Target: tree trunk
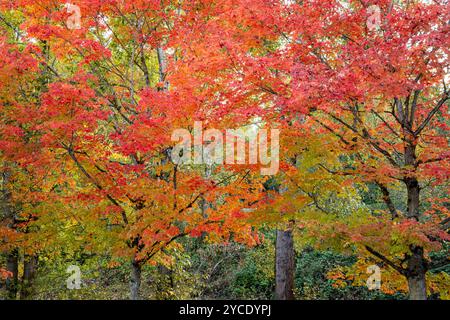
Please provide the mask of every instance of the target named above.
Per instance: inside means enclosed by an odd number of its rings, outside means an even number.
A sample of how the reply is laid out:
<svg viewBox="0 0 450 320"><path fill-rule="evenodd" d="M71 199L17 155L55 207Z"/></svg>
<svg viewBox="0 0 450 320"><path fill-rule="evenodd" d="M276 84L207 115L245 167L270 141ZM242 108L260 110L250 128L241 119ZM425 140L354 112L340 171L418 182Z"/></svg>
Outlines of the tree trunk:
<svg viewBox="0 0 450 320"><path fill-rule="evenodd" d="M426 300L427 298L426 280L427 264L424 254L423 248L419 246L411 246L410 249L411 252L408 258L407 263L406 277L408 282L409 294L409 300ZM419 204L420 206L420 187L419 182L416 176L407 176L403 179L407 189L407 218L419 221L420 217ZM416 145L412 137L405 150L405 165L416 168L417 166Z"/></svg>
<svg viewBox="0 0 450 320"><path fill-rule="evenodd" d="M275 270L276 276L275 299L280 300L293 300L294 296L293 292L294 286L295 256L292 232L290 229L285 231L281 230L277 230L276 245L276 261Z"/></svg>
<svg viewBox="0 0 450 320"><path fill-rule="evenodd" d="M159 81L163 83L163 87L158 90L164 91L167 91L169 87L169 84L166 79L167 65L166 55L163 48L158 46L157 51L157 55L159 67Z"/></svg>
<svg viewBox="0 0 450 320"><path fill-rule="evenodd" d="M36 255L25 255L24 260L24 268L22 282L22 286L20 296L21 299L28 299L32 296L33 292L33 283L36 273L38 259Z"/></svg>
<svg viewBox="0 0 450 320"><path fill-rule="evenodd" d="M427 300L426 277L426 262L423 253L423 247L411 247L412 255L408 258L407 272L406 276L408 281L409 295L409 300Z"/></svg>
<svg viewBox="0 0 450 320"><path fill-rule="evenodd" d="M130 299L133 300L140 300L140 295L139 290L140 292L141 278L141 267L140 263L133 260L131 264L131 268L130 289Z"/></svg>
<svg viewBox="0 0 450 320"><path fill-rule="evenodd" d="M406 277L408 282L409 294L409 300L427 300L426 280L427 264L424 255L424 251L422 247L418 246L410 246L411 253L407 261L407 268ZM407 189L407 215L409 219L419 220L420 216L419 208L420 200L420 187L417 178L413 177L406 177L405 182ZM408 164L413 164L416 158L413 156L413 160L409 159ZM411 150L408 155L411 157Z"/></svg>
<svg viewBox="0 0 450 320"><path fill-rule="evenodd" d="M409 297L410 300L427 300L425 274L415 277L409 277L408 279Z"/></svg>
<svg viewBox="0 0 450 320"><path fill-rule="evenodd" d="M405 176L403 180L406 186L407 190L407 217L412 219L419 220L420 214L419 209L420 193L420 189L419 182L416 176L412 175L413 176ZM412 168L416 169L417 167L416 146L414 142L412 136L405 149L404 160L406 166L414 167Z"/></svg>
<svg viewBox="0 0 450 320"><path fill-rule="evenodd" d="M11 274L6 280L6 286L8 299L13 299L13 300L17 299L18 285L18 251L19 250L15 249L9 253L7 257L7 271L11 273Z"/></svg>
<svg viewBox="0 0 450 320"><path fill-rule="evenodd" d="M1 172L0 197L0 206L1 212L5 219L6 219L8 228L15 229L16 221L15 213L11 201L11 193L8 187L9 179L11 174L8 168ZM19 252L17 248L15 248L10 250L7 254L6 267L8 272L10 272L10 276L6 280L6 286L8 299L17 299L18 285L18 270ZM2 164L6 166L7 168L7 164Z"/></svg>
<svg viewBox="0 0 450 320"><path fill-rule="evenodd" d="M416 177L407 177L405 179L404 178L407 189L407 216L412 219L419 220L420 213L419 212L420 190L419 183Z"/></svg>

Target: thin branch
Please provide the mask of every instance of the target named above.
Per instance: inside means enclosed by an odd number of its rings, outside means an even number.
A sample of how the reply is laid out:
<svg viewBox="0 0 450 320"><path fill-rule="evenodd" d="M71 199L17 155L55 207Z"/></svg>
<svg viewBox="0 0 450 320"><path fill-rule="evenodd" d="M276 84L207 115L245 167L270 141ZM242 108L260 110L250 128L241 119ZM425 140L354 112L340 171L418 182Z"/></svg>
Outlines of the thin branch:
<svg viewBox="0 0 450 320"><path fill-rule="evenodd" d="M417 129L414 133L415 136L419 135L422 130L426 127L433 117L439 110L449 98L449 92L446 92L445 94L433 109L422 123Z"/></svg>
<svg viewBox="0 0 450 320"><path fill-rule="evenodd" d="M406 275L406 270L400 266L397 265L386 257L380 253L376 251L372 248L366 245L365 247L367 251L394 269L402 275Z"/></svg>

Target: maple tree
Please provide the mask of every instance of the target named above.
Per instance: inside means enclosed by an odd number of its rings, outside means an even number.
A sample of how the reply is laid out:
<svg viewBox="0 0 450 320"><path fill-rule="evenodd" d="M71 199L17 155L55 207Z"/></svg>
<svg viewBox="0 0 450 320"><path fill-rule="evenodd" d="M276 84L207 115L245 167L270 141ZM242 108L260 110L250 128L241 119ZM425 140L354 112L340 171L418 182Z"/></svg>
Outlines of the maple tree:
<svg viewBox="0 0 450 320"><path fill-rule="evenodd" d="M363 26L367 20L367 6L354 3L354 7L344 8L338 2L332 10L327 10L328 20L319 34L301 33L302 42L297 47L311 46L317 62L311 71L309 63L304 63L295 71L309 78L318 76L320 85L316 88L302 85L303 79L299 79L297 98L302 99L306 90L308 100L318 106L312 115L314 122L312 129L318 125L335 134L344 153L352 157L348 167L338 173L357 177L361 181L374 183L379 187L389 215L375 216L361 226L350 228L350 238L360 244L370 253L407 278L410 299L427 299L425 273L436 267L427 260L428 252L435 250L448 240L448 212L438 199L419 197L422 189L445 184L448 178L448 142L445 136L449 93L446 85L448 70L449 25L447 20L448 8L444 3L425 4L421 2L398 4L388 1L378 1L382 14L380 26L375 31ZM405 188L405 204L393 204L390 188ZM335 170L322 166L324 170Z"/></svg>
<svg viewBox="0 0 450 320"><path fill-rule="evenodd" d="M63 25L66 17L59 4L49 1L30 4L4 2L5 9L18 9L26 21L19 27L27 32L23 39L38 39L41 45L29 44L29 54L25 56L35 68L39 64L45 72L45 84L37 98L33 88L24 92L23 106L18 106L21 97L12 95L6 103L11 104L11 114L4 113L5 157L22 167L31 169L37 181L32 184L41 186L38 199L30 199L34 206L42 201L72 203L89 207L93 216L107 217L105 227L113 227L121 231L110 233L112 243L117 243L116 254L131 259L131 299L139 298L140 275L142 266L149 261L162 263L170 257L165 253L177 238L187 235L198 236L206 232L214 232L214 238L229 237L231 230L239 238L239 229L243 230L242 242L256 235L247 232L249 225L227 212L245 191L245 171L210 178L202 175L202 171L180 168L169 160L170 133L173 129L181 127L195 117L197 97L187 88L169 91L165 51L161 46L170 30L163 12L177 9L147 2L121 5L117 3L81 3L84 29L72 30ZM220 208L224 206L223 199L211 214L203 207L198 210L198 202L226 196L226 210ZM43 209L42 216L51 213L51 205ZM105 36L114 41L106 46ZM34 147L33 157L26 151ZM25 136L29 133L33 135L32 142ZM27 67L20 61L16 61L21 68ZM8 244L14 245L13 238L8 238ZM90 28L97 29L91 35ZM14 153L18 148L22 154Z"/></svg>
<svg viewBox="0 0 450 320"><path fill-rule="evenodd" d="M188 28L202 30L202 38L188 38L190 44L200 42L222 48L201 53L201 59L216 60L218 65L233 65L236 76L223 80L227 86L247 95L255 97L266 109L260 112L267 121L285 123L287 132L303 132L302 137L307 140L324 131L331 132L334 137L327 136L335 153L346 156L345 160L331 167L319 162L315 167L324 173L350 177L351 181L374 184L379 188L380 199L385 203L388 215L373 211L360 223L331 223L332 237L345 237L407 278L411 299L425 299L427 295L425 275L427 271L436 267L427 260L428 253L439 248L448 238L448 210L442 200L436 197L421 198L421 190L445 185L448 178L448 141L446 137L448 116L448 45L449 41L448 6L445 0L428 3L417 1L400 2L386 1L375 1L371 4L357 1L339 1L265 2L243 1L227 6L226 1L216 5L205 5L190 12L195 23ZM394 203L391 190L403 188L405 201L401 203ZM379 13L379 25L370 27L373 19L370 5L376 5ZM284 150L294 156L287 163L295 166L302 149ZM314 194L303 189L303 195L310 197L318 207ZM292 193L281 200L282 205L292 197Z"/></svg>

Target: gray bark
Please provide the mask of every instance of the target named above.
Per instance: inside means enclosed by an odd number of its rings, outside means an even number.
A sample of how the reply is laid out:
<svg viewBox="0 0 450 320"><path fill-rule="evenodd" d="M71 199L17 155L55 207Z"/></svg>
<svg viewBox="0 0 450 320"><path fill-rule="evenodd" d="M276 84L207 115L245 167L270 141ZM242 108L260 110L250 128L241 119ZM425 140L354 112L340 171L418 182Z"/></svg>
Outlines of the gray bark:
<svg viewBox="0 0 450 320"><path fill-rule="evenodd" d="M131 267L130 288L130 300L140 300L140 295L141 275L141 266L138 262L134 261L131 263Z"/></svg>
<svg viewBox="0 0 450 320"><path fill-rule="evenodd" d="M11 203L11 193L8 187L9 182L10 174L9 170L6 170L1 173L1 187L0 202L2 213L3 218L6 219L8 227L12 229L15 228L16 219L12 204ZM17 299L18 285L18 267L19 253L17 248L12 248L7 254L6 269L12 274L6 280L6 286L8 299Z"/></svg>
<svg viewBox="0 0 450 320"><path fill-rule="evenodd" d="M163 88L160 90L164 91L168 90L169 86L168 82L166 80L167 65L167 61L165 53L163 48L158 46L157 50L157 54L159 67L159 78L160 82L163 82Z"/></svg>
<svg viewBox="0 0 450 320"><path fill-rule="evenodd" d="M426 279L426 270L423 264L424 262L423 251L419 252L419 253L415 252L411 257L408 262L408 267L411 271L407 275L408 284L409 292L409 300L427 300Z"/></svg>
<svg viewBox="0 0 450 320"><path fill-rule="evenodd" d="M8 254L7 259L7 271L11 273L11 274L6 280L6 286L8 299L13 299L13 300L17 299L18 285L18 251L19 250L15 249Z"/></svg>
<svg viewBox="0 0 450 320"><path fill-rule="evenodd" d="M28 299L32 297L33 291L33 282L36 274L37 268L38 259L36 255L25 255L24 260L24 266L23 273L22 286L20 296L21 299Z"/></svg>
<svg viewBox="0 0 450 320"><path fill-rule="evenodd" d="M410 277L408 278L409 298L411 300L427 300L426 287L425 275L417 277Z"/></svg>
<svg viewBox="0 0 450 320"><path fill-rule="evenodd" d="M410 246L411 253L407 260L407 264L406 277L408 282L409 294L410 300L427 300L426 282L427 263L424 254L423 248L419 246ZM413 176L408 176L403 179L407 189L407 218L419 221L420 217L419 204L420 206L420 187L417 177ZM416 147L412 141L408 143L408 144L405 150L405 164L411 166L417 166Z"/></svg>
<svg viewBox="0 0 450 320"><path fill-rule="evenodd" d="M295 256L292 230L277 230L276 245L276 254L275 271L276 275L275 294L275 299L280 300L294 300L294 294L293 292L294 286Z"/></svg>

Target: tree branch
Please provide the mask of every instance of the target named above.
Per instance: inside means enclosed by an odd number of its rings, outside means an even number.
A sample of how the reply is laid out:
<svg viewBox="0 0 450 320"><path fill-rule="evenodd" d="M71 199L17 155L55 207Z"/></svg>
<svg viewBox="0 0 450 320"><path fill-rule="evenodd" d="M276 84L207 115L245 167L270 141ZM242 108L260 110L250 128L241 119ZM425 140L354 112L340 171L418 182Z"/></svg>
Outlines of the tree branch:
<svg viewBox="0 0 450 320"><path fill-rule="evenodd" d="M376 251L372 248L366 245L365 247L367 251L394 269L398 272L403 275L406 275L406 270L400 266L397 265L383 255Z"/></svg>

